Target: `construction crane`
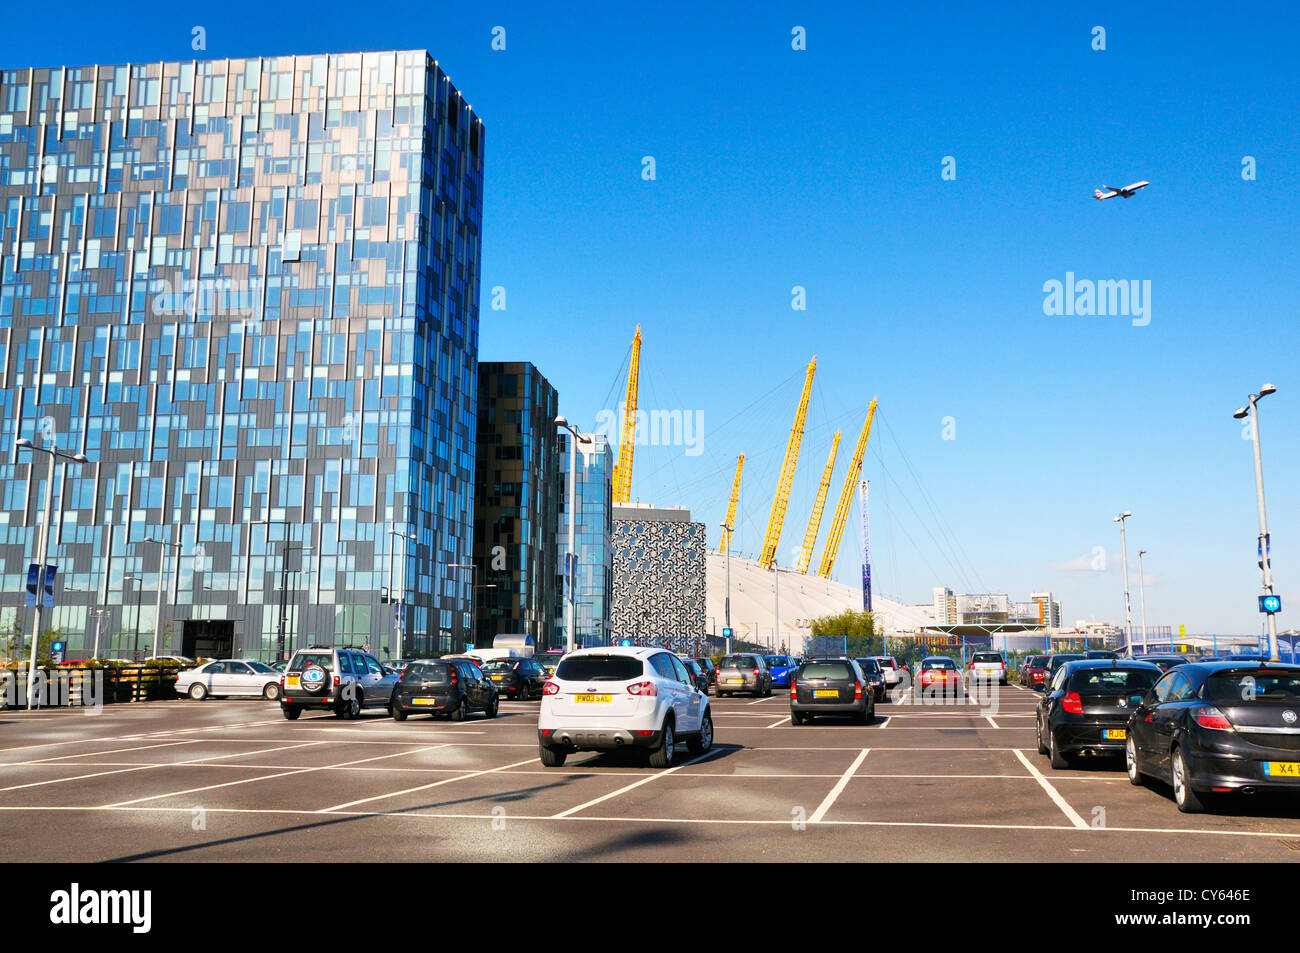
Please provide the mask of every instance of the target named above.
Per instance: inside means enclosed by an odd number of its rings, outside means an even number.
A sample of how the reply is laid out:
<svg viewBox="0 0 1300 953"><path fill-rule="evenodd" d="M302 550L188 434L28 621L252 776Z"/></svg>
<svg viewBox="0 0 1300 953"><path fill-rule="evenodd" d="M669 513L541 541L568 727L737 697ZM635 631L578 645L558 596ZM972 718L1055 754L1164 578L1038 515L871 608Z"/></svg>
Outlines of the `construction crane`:
<svg viewBox="0 0 1300 953"><path fill-rule="evenodd" d="M741 453L738 457L734 479L723 529L719 554L724 556L730 547L732 532L737 505L745 454Z"/></svg>
<svg viewBox="0 0 1300 953"><path fill-rule="evenodd" d="M815 354L808 366L800 400L788 440L787 447L759 561L762 568L771 569L782 531L788 499L792 488L793 478L802 438L811 389L816 367Z"/></svg>
<svg viewBox="0 0 1300 953"><path fill-rule="evenodd" d="M639 376L639 360L641 344L641 329L638 323L632 345L620 438L619 457L614 469L612 479L614 504L629 502L635 439Z"/></svg>
<svg viewBox="0 0 1300 953"><path fill-rule="evenodd" d="M796 570L803 575L807 573L812 557L837 454L837 450L841 435L841 431L835 431L830 450L816 497L810 521L806 533Z"/></svg>
<svg viewBox="0 0 1300 953"><path fill-rule="evenodd" d="M874 397L869 405L867 417L857 443L839 499L834 519L823 552L818 572L819 577L829 578L834 564L861 470L877 403Z"/></svg>

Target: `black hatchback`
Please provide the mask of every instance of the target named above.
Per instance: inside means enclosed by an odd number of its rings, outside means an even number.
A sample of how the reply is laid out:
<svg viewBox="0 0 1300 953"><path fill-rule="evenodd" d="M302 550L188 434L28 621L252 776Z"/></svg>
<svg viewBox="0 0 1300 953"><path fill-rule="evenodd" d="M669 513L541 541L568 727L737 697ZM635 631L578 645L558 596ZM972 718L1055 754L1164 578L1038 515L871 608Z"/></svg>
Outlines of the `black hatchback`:
<svg viewBox="0 0 1300 953"><path fill-rule="evenodd" d="M1130 782L1137 785L1148 775L1170 783L1178 809L1188 813L1202 811L1215 796L1271 790L1300 795L1300 665L1253 661L1219 661L1179 665L1165 674L1131 714L1125 761Z"/></svg>
<svg viewBox="0 0 1300 953"><path fill-rule="evenodd" d="M810 659L804 661L792 678L790 688L790 707L792 724L797 725L810 724L817 716L832 715L851 715L858 724L868 724L875 719L875 697L871 686L855 661L848 658Z"/></svg>
<svg viewBox="0 0 1300 953"><path fill-rule="evenodd" d="M1163 674L1156 665L1140 661L1099 659L1069 661L1058 669L1040 700L1036 718L1038 753L1049 755L1053 769L1071 768L1071 757L1082 752L1119 754L1125 749L1129 716Z"/></svg>
<svg viewBox="0 0 1300 953"><path fill-rule="evenodd" d="M426 660L411 661L403 672L392 697L391 711L395 720L404 721L408 715L427 713L436 718L448 717L460 722L472 711L480 711L488 718L496 717L499 706L499 689L471 662L460 659Z"/></svg>

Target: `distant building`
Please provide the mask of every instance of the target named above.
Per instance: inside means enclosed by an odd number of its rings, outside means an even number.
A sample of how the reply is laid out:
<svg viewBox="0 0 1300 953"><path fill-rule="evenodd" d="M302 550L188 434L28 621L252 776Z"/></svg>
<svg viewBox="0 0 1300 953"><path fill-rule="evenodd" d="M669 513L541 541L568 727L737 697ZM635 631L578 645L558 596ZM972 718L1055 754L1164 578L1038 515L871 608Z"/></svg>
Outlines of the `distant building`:
<svg viewBox="0 0 1300 953"><path fill-rule="evenodd" d="M612 498L613 455L606 437L600 434L583 434L590 442L576 441L575 491L579 503L575 515L576 557L573 602L575 613L575 646L589 647L608 644L613 599ZM552 646L558 647L567 644L567 588L564 581L565 558L570 549L568 538L568 512L569 432L559 432L556 461L561 492L557 532L557 572L560 578Z"/></svg>
<svg viewBox="0 0 1300 953"><path fill-rule="evenodd" d="M952 590L946 587L935 587L933 591L934 599L933 598L934 619L937 624L956 624L956 601Z"/></svg>
<svg viewBox="0 0 1300 953"><path fill-rule="evenodd" d="M647 504L623 504L613 507L613 610L611 614L612 638L639 638L643 644L658 644L681 650L689 649L696 638L705 635L706 533L704 524L690 520L690 511L680 507L656 508Z"/></svg>
<svg viewBox="0 0 1300 953"><path fill-rule="evenodd" d="M1030 594L1030 601L1038 604L1040 621L1046 628L1059 629L1062 625L1062 620L1060 603L1054 599L1052 592L1035 592Z"/></svg>
<svg viewBox="0 0 1300 953"><path fill-rule="evenodd" d="M478 432L474 519L473 576L475 600L473 644L488 647L497 634L518 633L533 635L539 648L548 646L559 596L557 528L561 493L558 440L554 422L558 405L557 391L530 362L481 362L478 367Z"/></svg>

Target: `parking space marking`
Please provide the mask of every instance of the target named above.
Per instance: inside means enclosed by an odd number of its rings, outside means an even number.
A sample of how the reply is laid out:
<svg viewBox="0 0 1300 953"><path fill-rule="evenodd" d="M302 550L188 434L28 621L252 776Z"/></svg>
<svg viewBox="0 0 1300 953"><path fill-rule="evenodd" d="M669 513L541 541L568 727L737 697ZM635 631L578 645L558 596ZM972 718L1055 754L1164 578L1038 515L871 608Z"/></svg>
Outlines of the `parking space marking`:
<svg viewBox="0 0 1300 953"><path fill-rule="evenodd" d="M832 805L845 788L869 752L870 748L863 748L848 769L844 772L816 810L808 819L808 823L819 823Z"/></svg>
<svg viewBox="0 0 1300 953"><path fill-rule="evenodd" d="M664 769L635 782L551 816L554 820L567 818L587 808L621 795L652 781L669 776L682 769L709 760L717 754L716 748L682 764Z"/></svg>
<svg viewBox="0 0 1300 953"><path fill-rule="evenodd" d="M767 728L775 728L785 723L786 722L790 721L790 716L787 715L769 725L763 727Z"/></svg>
<svg viewBox="0 0 1300 953"><path fill-rule="evenodd" d="M121 753L199 743L198 739L188 739L153 745L145 745L114 749L73 754L8 763L4 766L32 765L50 763L71 758Z"/></svg>
<svg viewBox="0 0 1300 953"><path fill-rule="evenodd" d="M1027 770L1031 773L1052 800L1070 820L1074 827L1084 829L1090 829L1088 824L1082 818L1069 804L1051 783L1025 755L1019 749L1013 752Z"/></svg>
<svg viewBox="0 0 1300 953"><path fill-rule="evenodd" d="M534 757L508 765L468 773L423 785L352 801L319 810L314 813L328 813L342 810L358 805L417 792L456 782L503 771L508 768L521 766L539 760Z"/></svg>
<svg viewBox="0 0 1300 953"><path fill-rule="evenodd" d="M778 696L774 694L773 696L758 699L747 703L747 706L751 706L774 700L779 700Z"/></svg>
<svg viewBox="0 0 1300 953"><path fill-rule="evenodd" d="M993 720L992 716L987 715L984 716L986 720L992 728L998 729L1001 727Z"/></svg>
<svg viewBox="0 0 1300 953"><path fill-rule="evenodd" d="M115 808L131 806L146 801L172 797L204 791L293 775L319 771L327 767L342 767L395 757L405 754L414 754L450 746L444 744L401 752L395 752L370 758L326 766L309 767L256 778L252 778L172 792L165 793L104 805L103 808Z"/></svg>

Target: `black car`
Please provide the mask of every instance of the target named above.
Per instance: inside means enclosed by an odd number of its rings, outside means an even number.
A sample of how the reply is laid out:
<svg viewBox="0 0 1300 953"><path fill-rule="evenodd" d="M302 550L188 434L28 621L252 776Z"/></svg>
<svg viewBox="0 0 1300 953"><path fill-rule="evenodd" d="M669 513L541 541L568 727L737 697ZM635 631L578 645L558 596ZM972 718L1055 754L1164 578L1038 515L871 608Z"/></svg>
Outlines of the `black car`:
<svg viewBox="0 0 1300 953"><path fill-rule="evenodd" d="M1115 659L1119 658L1118 653L1112 650L1086 650L1083 654L1086 659Z"/></svg>
<svg viewBox="0 0 1300 953"><path fill-rule="evenodd" d="M391 709L394 720L404 721L408 715L428 713L436 718L448 717L461 722L471 712L480 711L488 718L496 718L499 706L499 691L476 665L464 659L413 660L405 668L392 697Z"/></svg>
<svg viewBox="0 0 1300 953"><path fill-rule="evenodd" d="M810 724L817 716L832 715L851 715L858 724L868 724L875 719L875 697L856 661L849 658L805 659L794 676L790 688L790 707L792 725Z"/></svg>
<svg viewBox="0 0 1300 953"><path fill-rule="evenodd" d="M719 661L717 677L717 696L721 698L739 692L749 693L756 697L767 697L772 695L772 677L761 654L738 653L725 656Z"/></svg>
<svg viewBox="0 0 1300 953"><path fill-rule="evenodd" d="M705 657L696 657L691 660L696 662L706 674L708 678L710 686L716 686L717 680L717 667L711 658Z"/></svg>
<svg viewBox="0 0 1300 953"><path fill-rule="evenodd" d="M886 689L884 681L884 674L877 659L873 657L864 657L855 659L866 680L872 687L875 701L879 702L886 699Z"/></svg>
<svg viewBox="0 0 1300 953"><path fill-rule="evenodd" d="M1136 657L1136 660L1148 662L1156 665L1163 671L1167 671L1172 668L1181 665L1186 664L1192 660L1184 656L1142 655Z"/></svg>
<svg viewBox="0 0 1300 953"><path fill-rule="evenodd" d="M499 692L509 698L523 701L527 701L533 698L540 699L548 677L543 666L532 658L501 658L485 662L481 669L497 687Z"/></svg>
<svg viewBox="0 0 1300 953"><path fill-rule="evenodd" d="M709 676L694 659L683 657L678 657L691 676L697 689L706 696L708 695L709 681Z"/></svg>
<svg viewBox="0 0 1300 953"><path fill-rule="evenodd" d="M1082 660L1086 657L1081 654L1073 654L1061 653L1048 656L1045 664L1046 674L1041 684L1033 686L1035 690L1045 690L1051 683L1059 668L1070 661Z"/></svg>
<svg viewBox="0 0 1300 953"><path fill-rule="evenodd" d="M1130 782L1138 786L1146 775L1170 782L1178 809L1188 814L1204 810L1216 795L1265 791L1300 792L1300 665L1251 661L1216 661L1181 665L1166 673L1133 711L1128 723L1127 768Z"/></svg>
<svg viewBox="0 0 1300 953"><path fill-rule="evenodd" d="M1082 752L1119 754L1124 751L1130 714L1162 676L1161 670L1153 664L1129 660L1099 660L1073 660L1060 667L1045 690L1036 715L1037 745L1039 753L1049 755L1053 768L1062 769L1071 767L1071 756Z"/></svg>

